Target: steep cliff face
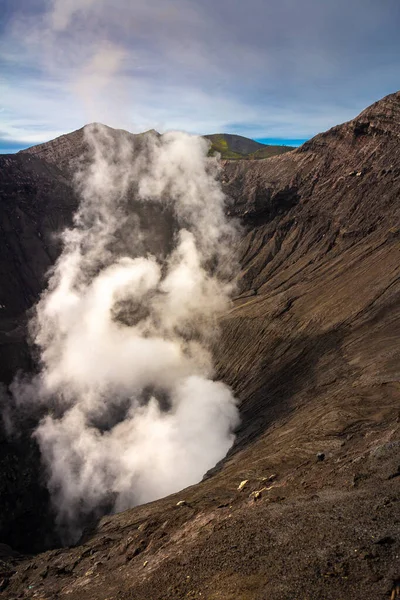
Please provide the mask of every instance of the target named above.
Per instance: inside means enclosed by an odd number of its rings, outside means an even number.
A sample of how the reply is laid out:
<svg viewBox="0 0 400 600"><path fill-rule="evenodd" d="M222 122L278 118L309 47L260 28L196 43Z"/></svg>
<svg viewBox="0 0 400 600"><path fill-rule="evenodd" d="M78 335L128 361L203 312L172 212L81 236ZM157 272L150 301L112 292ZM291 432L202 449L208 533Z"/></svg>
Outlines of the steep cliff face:
<svg viewBox="0 0 400 600"><path fill-rule="evenodd" d="M15 373L16 368L21 368L18 358L13 359L13 339L24 339L22 315L34 304L45 285L47 272L54 262L60 250L60 243L56 235L71 223L73 212L77 206L77 200L72 188L72 184L62 171L55 166L27 154L0 155L0 279L1 283L0 290L0 381L8 383Z"/></svg>
<svg viewBox="0 0 400 600"><path fill-rule="evenodd" d="M27 341L27 311L35 303L46 284L46 273L58 256L60 244L57 234L70 224L77 202L70 180L57 167L32 156L19 154L0 156L0 382L8 386L19 370L27 372L36 367ZM35 418L21 415L20 432L10 439L0 427L0 468L2 474L0 484L0 521L1 541L10 543L22 550L38 550L52 543L53 518L49 509L49 496L41 473L39 452L34 441L30 437ZM9 401L1 387L0 398L2 410Z"/></svg>
<svg viewBox="0 0 400 600"><path fill-rule="evenodd" d="M241 242L242 292L225 321L226 342L219 357L223 374L239 389L246 399L243 408L253 429L255 414L268 414L272 404L283 410L285 398L293 405L297 397L308 401L320 392L331 403L330 395L341 385L341 410L349 409L352 399L363 397L364 411L371 404L372 411L378 394L391 403L398 377L399 351L397 342L399 333L400 187L400 94L396 93L373 105L354 120L318 136L293 153L259 163L226 163L224 169L224 189L234 200L234 211L248 226ZM252 377L242 377L242 373L250 373Z"/></svg>
<svg viewBox="0 0 400 600"><path fill-rule="evenodd" d="M223 462L198 485L154 503L100 520L76 548L50 551L32 559L4 558L3 587L9 597L37 597L166 599L205 598L211 600L321 598L371 599L400 597L400 574L398 570L400 501L398 486L400 471L400 301L400 92L382 99L352 121L319 135L292 153L261 161L225 161L221 175L225 191L232 199L230 211L244 223L240 251L242 269L240 293L222 321L222 338L215 352L219 376L232 385L241 402L242 421L235 445ZM75 203L71 195L65 216Z"/></svg>

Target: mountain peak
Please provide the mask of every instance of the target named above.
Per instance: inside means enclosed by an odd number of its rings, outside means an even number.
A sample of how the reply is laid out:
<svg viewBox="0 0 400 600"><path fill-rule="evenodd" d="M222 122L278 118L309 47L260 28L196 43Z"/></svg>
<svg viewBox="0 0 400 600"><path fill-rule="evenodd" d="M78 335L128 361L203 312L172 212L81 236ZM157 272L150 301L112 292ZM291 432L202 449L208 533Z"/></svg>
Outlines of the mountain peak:
<svg viewBox="0 0 400 600"><path fill-rule="evenodd" d="M154 129L135 134L123 129L117 129L98 122L92 122L77 130L60 136L54 139L20 151L22 153L26 153L40 157L51 163L55 163L62 168L70 168L70 163L82 155L86 148L86 143L83 131L88 128L94 129L99 128L105 128L113 136L121 134L131 136L140 140L145 136L154 136L158 138L162 135ZM210 155L218 152L223 159L266 158L291 151L293 148L286 146L270 146L239 135L219 133L202 136L211 141Z"/></svg>
<svg viewBox="0 0 400 600"><path fill-rule="evenodd" d="M382 133L390 133L400 136L400 90L383 98L365 109L351 122L354 126L356 133L360 135Z"/></svg>

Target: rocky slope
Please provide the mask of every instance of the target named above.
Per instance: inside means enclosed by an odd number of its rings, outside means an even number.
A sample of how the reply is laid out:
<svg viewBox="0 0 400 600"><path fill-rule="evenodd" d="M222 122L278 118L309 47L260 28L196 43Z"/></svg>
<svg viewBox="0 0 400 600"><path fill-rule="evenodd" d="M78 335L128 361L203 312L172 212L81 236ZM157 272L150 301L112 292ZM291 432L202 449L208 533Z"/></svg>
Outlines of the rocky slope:
<svg viewBox="0 0 400 600"><path fill-rule="evenodd" d="M15 372L15 365L10 356L10 347L7 342L19 333L15 330L21 325L21 316L37 299L46 282L45 276L58 254L60 245L57 234L70 223L73 212L77 206L77 201L70 179L57 167L28 154L17 154L13 155L0 155L0 195L1 199L0 240L0 321L1 325L0 338L0 381L8 383Z"/></svg>
<svg viewBox="0 0 400 600"><path fill-rule="evenodd" d="M84 133L84 127L77 130L59 137L52 140L20 151L17 155L32 155L56 166L67 174L69 181L79 164L79 159L84 156L88 149L88 145ZM102 125L106 129L110 136L128 135L133 139L137 139L140 143L140 138L150 133L160 135L154 130L140 134L132 134L125 131L112 128ZM96 122L90 125L96 127Z"/></svg>
<svg viewBox="0 0 400 600"><path fill-rule="evenodd" d="M400 301L400 92L382 99L352 121L321 134L292 153L262 161L226 161L223 166L223 184L232 201L231 213L241 218L244 228L240 249L242 268L240 293L222 323L223 337L215 352L220 377L232 385L241 402L242 421L234 449L202 482L173 496L114 516L105 517L87 533L76 548L52 550L34 557L13 556L3 548L2 587L6 598L97 598L245 600L340 599L400 599L400 374L399 367Z"/></svg>
<svg viewBox="0 0 400 600"><path fill-rule="evenodd" d="M8 406L9 398L5 396L3 384L8 385L19 370L28 371L35 368L27 341L28 336L26 311L34 304L46 283L46 273L55 261L61 247L56 234L70 224L73 212L78 204L69 179L55 166L27 154L0 155L0 377L0 410ZM21 414L21 429L24 433L9 438L0 426L0 521L1 541L11 543L22 550L35 550L43 548L43 542L50 542L47 532L52 531L53 521L49 508L49 497L40 473L39 451L30 436L32 417L26 418ZM41 509L37 511L37 503L41 504Z"/></svg>
<svg viewBox="0 0 400 600"><path fill-rule="evenodd" d="M71 172L76 166L77 161L87 148L84 136L84 127L71 133L59 137L51 141L22 150L19 154L29 154L43 159ZM210 154L219 153L222 158L236 159L249 158L267 158L285 153L294 149L289 146L269 145L263 144L242 136L230 134L212 134L203 136L211 142ZM141 137L151 133L155 135L160 135L154 130L138 134L129 134L139 142ZM124 131L106 127L111 135L116 135L120 132L127 133Z"/></svg>

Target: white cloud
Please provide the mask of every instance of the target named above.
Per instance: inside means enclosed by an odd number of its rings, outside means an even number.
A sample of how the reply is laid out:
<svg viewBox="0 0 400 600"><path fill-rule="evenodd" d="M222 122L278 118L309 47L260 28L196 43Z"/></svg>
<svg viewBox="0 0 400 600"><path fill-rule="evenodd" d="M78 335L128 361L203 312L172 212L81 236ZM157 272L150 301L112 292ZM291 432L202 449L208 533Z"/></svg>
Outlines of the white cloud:
<svg viewBox="0 0 400 600"><path fill-rule="evenodd" d="M0 43L0 51L5 65L3 78L13 90L7 91L9 112L8 129L14 132L16 120L20 122L32 113L38 127L38 139L44 139L39 129L57 132L76 128L89 121L105 121L111 125L136 130L150 128L169 129L176 128L201 133L228 129L257 137L307 137L353 116L370 102L395 89L400 72L398 59L399 43L394 21L400 7L391 0L385 8L370 1L349 3L341 0L329 6L313 0L305 0L303 4L289 0L278 2L251 0L250 4L188 0L142 2L138 0L43 0L42 11L15 14L14 23L7 28ZM19 137L26 139L21 125Z"/></svg>

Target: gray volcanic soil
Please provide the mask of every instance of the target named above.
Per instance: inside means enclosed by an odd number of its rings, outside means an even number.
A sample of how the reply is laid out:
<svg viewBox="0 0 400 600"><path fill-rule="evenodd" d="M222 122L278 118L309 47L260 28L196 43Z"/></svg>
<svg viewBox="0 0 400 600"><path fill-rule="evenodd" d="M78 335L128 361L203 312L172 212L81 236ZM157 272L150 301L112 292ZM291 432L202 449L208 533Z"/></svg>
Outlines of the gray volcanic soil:
<svg viewBox="0 0 400 600"><path fill-rule="evenodd" d="M178 600L183 598L219 600L371 600L400 598L400 249L400 92L373 105L352 121L321 134L292 153L261 161L226 161L223 166L223 186L232 200L231 213L241 218L245 228L240 244L242 270L240 294L222 321L222 338L215 352L219 376L231 385L239 398L242 418L235 446L203 482L167 498L101 520L88 529L78 547L53 550L34 556L13 556L3 548L1 587L5 598Z"/></svg>

